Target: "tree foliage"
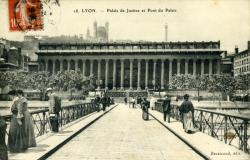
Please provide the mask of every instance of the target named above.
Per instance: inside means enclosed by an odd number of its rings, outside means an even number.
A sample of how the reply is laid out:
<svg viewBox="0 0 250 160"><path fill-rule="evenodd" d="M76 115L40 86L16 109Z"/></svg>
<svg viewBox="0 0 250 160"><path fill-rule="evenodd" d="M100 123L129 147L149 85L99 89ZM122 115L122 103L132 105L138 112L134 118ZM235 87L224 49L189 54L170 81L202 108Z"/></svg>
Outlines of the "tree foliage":
<svg viewBox="0 0 250 160"><path fill-rule="evenodd" d="M236 77L236 78L228 74L220 74L218 75L210 75L212 76L206 75L199 75L195 76L189 75L174 75L172 78L171 84L172 88L185 90L192 89L207 90L211 92L219 91L227 95L231 96L236 92L234 91L238 89L241 90L245 90L248 88L249 82L249 78L245 76L240 76Z"/></svg>
<svg viewBox="0 0 250 160"><path fill-rule="evenodd" d="M204 75L200 76L201 75L196 76L188 74L186 75L181 74L183 75L176 75L172 76L171 82L170 86L175 89L187 90L190 89L195 89L199 88L201 90L207 90L208 85L209 81L209 77L208 75Z"/></svg>
<svg viewBox="0 0 250 160"><path fill-rule="evenodd" d="M57 88L59 90L67 90L76 89L89 88L90 83L89 81L94 79L96 77L92 76L86 77L79 71L76 71L70 70L68 71L59 72L56 74L52 75L48 72L44 72L44 71L28 73L25 72L11 71L0 72L0 87L2 88L6 86L8 86L12 89L34 89L39 90L42 92L44 92L46 88L51 87Z"/></svg>

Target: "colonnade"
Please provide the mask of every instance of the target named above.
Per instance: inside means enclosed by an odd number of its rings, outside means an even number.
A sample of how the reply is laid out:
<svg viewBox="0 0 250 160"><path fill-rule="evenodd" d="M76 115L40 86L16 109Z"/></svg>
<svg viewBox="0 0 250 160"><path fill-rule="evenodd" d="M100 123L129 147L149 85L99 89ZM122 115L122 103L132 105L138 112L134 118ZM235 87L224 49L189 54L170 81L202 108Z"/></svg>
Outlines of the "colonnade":
<svg viewBox="0 0 250 160"><path fill-rule="evenodd" d="M152 82L155 88L156 82L156 70L160 69L160 85L161 89L164 89L165 77L165 68L168 67L168 78L170 84L173 74L173 61L176 60L176 74L179 75L181 74L181 60L184 60L184 68L185 66L184 74L190 74L189 68L190 66L189 61L192 60L192 72L191 74L196 75L197 73L197 61L199 60L200 64L200 74L203 75L205 70L205 60L208 60L208 73L209 75L216 74L220 74L220 59L102 59L97 59L97 79L99 83L101 79L101 60L105 60L105 88L109 87L108 86L108 77L112 74L113 87L111 88L116 89L117 79L117 61L119 60L120 70L120 85L119 89L124 90L124 69L125 71L124 64L125 60L129 60L129 89L133 90L133 82L136 80L132 78L136 77L135 76L133 71L134 67L134 61L136 60L137 64L137 90L141 90L141 70L142 66L141 62L144 60L145 62L145 89L148 89L149 83L149 68L153 66L153 78ZM67 61L67 70L74 69L72 70L77 70L79 66L78 61L80 59L74 60L74 68L71 67L70 62L72 60L60 59L61 60L53 59L40 59L39 64L40 70L50 71L54 75L56 72L56 61L59 61L60 67L60 71L65 70L63 66L63 61ZM89 68L89 72L91 76L93 73L94 63L93 63L95 59L88 59L90 63ZM86 75L86 59L82 59L82 71L83 75ZM109 61L113 61L112 65L113 73L109 73ZM52 71L49 70L49 61L52 62ZM157 61L159 64L159 60L160 60L160 68L157 68ZM152 60L153 62L152 66L150 66L149 61ZM166 66L165 61L168 60L168 66ZM214 67L213 61L216 61L216 66ZM98 89L100 89L100 85L98 82ZM41 66L45 66L42 68ZM213 69L216 68L216 70Z"/></svg>

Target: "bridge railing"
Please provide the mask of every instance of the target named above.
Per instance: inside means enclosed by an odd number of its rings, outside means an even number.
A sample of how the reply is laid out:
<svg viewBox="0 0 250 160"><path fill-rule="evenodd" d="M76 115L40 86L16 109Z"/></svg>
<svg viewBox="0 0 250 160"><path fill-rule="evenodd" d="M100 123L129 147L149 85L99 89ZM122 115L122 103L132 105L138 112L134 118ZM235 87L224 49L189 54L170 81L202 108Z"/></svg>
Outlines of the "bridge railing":
<svg viewBox="0 0 250 160"><path fill-rule="evenodd" d="M75 104L71 105L63 106L59 117L59 126L61 127L75 120L94 112L97 110L97 105L96 107L95 103L82 103L80 104ZM40 109L38 110L32 111L30 112L32 120L33 120L34 128L34 130L36 137L43 135L49 132L50 132L51 128L49 116L49 110L47 109ZM7 116L3 116L3 117L8 124L10 123L11 119L11 115L5 115ZM6 131L7 136L8 134L9 129L9 124Z"/></svg>
<svg viewBox="0 0 250 160"><path fill-rule="evenodd" d="M195 108L194 111L194 123L195 127L199 129L200 131L209 135L221 141L224 141L224 143L230 145L234 146L243 151L249 154L250 148L250 118L246 116L226 113L218 111L203 109L199 108ZM179 111L179 106L177 105L171 105L172 109L171 110L171 117L179 121L182 121L182 117ZM160 112L162 112L162 103L160 102L156 102L155 105L155 109Z"/></svg>

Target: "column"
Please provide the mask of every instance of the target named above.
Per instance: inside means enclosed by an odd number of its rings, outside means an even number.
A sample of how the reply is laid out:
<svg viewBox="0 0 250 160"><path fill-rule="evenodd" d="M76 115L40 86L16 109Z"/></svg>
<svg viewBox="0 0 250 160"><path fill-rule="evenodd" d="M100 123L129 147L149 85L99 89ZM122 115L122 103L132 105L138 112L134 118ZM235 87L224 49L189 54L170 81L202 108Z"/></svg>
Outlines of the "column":
<svg viewBox="0 0 250 160"><path fill-rule="evenodd" d="M98 59L98 68L97 75L97 79L98 89L97 87L98 91L101 87L100 88L100 83L101 69L101 61L102 60Z"/></svg>
<svg viewBox="0 0 250 160"><path fill-rule="evenodd" d="M45 71L48 72L48 60L46 58L45 63Z"/></svg>
<svg viewBox="0 0 250 160"><path fill-rule="evenodd" d="M178 59L177 60L177 75L180 75L180 61L182 60Z"/></svg>
<svg viewBox="0 0 250 160"><path fill-rule="evenodd" d="M201 75L205 74L204 73L204 59L202 59L201 62Z"/></svg>
<svg viewBox="0 0 250 160"><path fill-rule="evenodd" d="M90 75L93 75L93 60L90 60Z"/></svg>
<svg viewBox="0 0 250 160"><path fill-rule="evenodd" d="M70 60L67 60L67 69L69 72L70 68Z"/></svg>
<svg viewBox="0 0 250 160"><path fill-rule="evenodd" d="M60 60L60 70L62 73L63 69L63 60Z"/></svg>
<svg viewBox="0 0 250 160"><path fill-rule="evenodd" d="M161 62L161 89L164 89L164 61L166 60L162 59Z"/></svg>
<svg viewBox="0 0 250 160"><path fill-rule="evenodd" d="M172 64L173 60L171 59L169 59L169 84L171 84L172 76Z"/></svg>
<svg viewBox="0 0 250 160"><path fill-rule="evenodd" d="M188 65L189 59L185 59L185 75L189 74L188 73Z"/></svg>
<svg viewBox="0 0 250 160"><path fill-rule="evenodd" d="M79 70L78 69L78 60L75 60L75 71Z"/></svg>
<svg viewBox="0 0 250 160"><path fill-rule="evenodd" d="M209 59L209 76L213 75L212 74L212 64L213 60L211 59Z"/></svg>
<svg viewBox="0 0 250 160"><path fill-rule="evenodd" d="M55 74L55 60L52 60L52 74Z"/></svg>
<svg viewBox="0 0 250 160"><path fill-rule="evenodd" d="M116 88L116 61L114 58L113 63L113 90L117 89Z"/></svg>
<svg viewBox="0 0 250 160"><path fill-rule="evenodd" d="M130 90L134 89L133 88L133 59L130 59Z"/></svg>
<svg viewBox="0 0 250 160"><path fill-rule="evenodd" d="M220 70L221 64L220 59L217 59L217 74L220 74Z"/></svg>
<svg viewBox="0 0 250 160"><path fill-rule="evenodd" d="M82 60L82 66L83 64L82 68L83 72L83 76L85 76L86 66L86 60Z"/></svg>
<svg viewBox="0 0 250 160"><path fill-rule="evenodd" d="M147 91L148 87L148 60L145 60L145 66L146 64L145 73L146 71L145 76L145 88Z"/></svg>
<svg viewBox="0 0 250 160"><path fill-rule="evenodd" d="M156 85L155 87L156 83L156 61L158 60L154 59L153 62L153 82L154 84L153 85L155 90Z"/></svg>
<svg viewBox="0 0 250 160"><path fill-rule="evenodd" d="M109 68L108 64L109 60L107 58L105 61L105 89L108 89L108 76Z"/></svg>
<svg viewBox="0 0 250 160"><path fill-rule="evenodd" d="M137 90L141 90L140 82L141 80L140 81L141 77L140 79L141 75L141 61L142 60L138 59L138 69L137 82L138 80L137 85Z"/></svg>
<svg viewBox="0 0 250 160"><path fill-rule="evenodd" d="M193 74L195 77L196 73L196 59L194 59L193 62Z"/></svg>
<svg viewBox="0 0 250 160"><path fill-rule="evenodd" d="M121 90L125 89L124 88L124 61L122 58L121 63Z"/></svg>

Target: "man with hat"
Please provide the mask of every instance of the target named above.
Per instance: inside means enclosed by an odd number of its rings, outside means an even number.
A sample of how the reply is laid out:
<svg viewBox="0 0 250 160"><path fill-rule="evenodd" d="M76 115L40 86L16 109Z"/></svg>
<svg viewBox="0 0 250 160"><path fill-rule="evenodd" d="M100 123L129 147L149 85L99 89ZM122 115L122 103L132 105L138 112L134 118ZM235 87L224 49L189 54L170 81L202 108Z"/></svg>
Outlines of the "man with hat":
<svg viewBox="0 0 250 160"><path fill-rule="evenodd" d="M51 128L52 132L58 132L59 130L59 114L61 110L61 99L54 93L52 88L47 88L46 93L49 98L49 108L50 120Z"/></svg>
<svg viewBox="0 0 250 160"><path fill-rule="evenodd" d="M188 133L191 133L195 131L194 124L194 109L193 105L191 101L189 101L189 95L187 94L184 95L184 100L179 109L180 112L182 116L183 124L184 131Z"/></svg>

